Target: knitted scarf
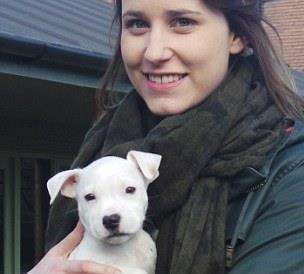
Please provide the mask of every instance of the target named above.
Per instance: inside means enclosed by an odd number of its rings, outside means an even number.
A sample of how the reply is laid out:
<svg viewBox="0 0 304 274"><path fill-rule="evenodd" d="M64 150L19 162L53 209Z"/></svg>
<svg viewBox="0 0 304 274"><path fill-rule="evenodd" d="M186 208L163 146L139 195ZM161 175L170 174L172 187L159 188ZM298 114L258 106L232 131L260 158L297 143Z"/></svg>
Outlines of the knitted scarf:
<svg viewBox="0 0 304 274"><path fill-rule="evenodd" d="M283 116L279 111L261 81L257 78L254 67L245 61L241 62L211 94L202 103L181 114L161 118L153 115L136 92L132 92L115 108L100 119L87 134L78 156L72 167L84 166L95 159L108 155L125 156L130 149L156 153L162 155L159 178L149 186L149 204L147 220L158 228L157 248L158 252L157 273L184 274L212 274L225 272L225 222L228 199L245 191L251 186L236 179L246 168L251 167L259 170L263 165L268 154L276 148L283 139L284 134L282 127ZM59 196L52 207L48 231L56 231L50 227L60 224L60 230L56 238L49 233L48 238L49 245L53 245L71 229L72 224L66 212L72 212L76 205L71 201Z"/></svg>

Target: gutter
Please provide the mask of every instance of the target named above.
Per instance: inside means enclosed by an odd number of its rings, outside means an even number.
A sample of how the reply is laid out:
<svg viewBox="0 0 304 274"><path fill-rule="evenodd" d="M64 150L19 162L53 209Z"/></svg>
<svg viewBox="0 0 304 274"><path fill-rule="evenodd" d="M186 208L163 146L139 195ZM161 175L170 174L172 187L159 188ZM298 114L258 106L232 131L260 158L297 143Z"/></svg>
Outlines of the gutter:
<svg viewBox="0 0 304 274"><path fill-rule="evenodd" d="M29 58L29 61L39 61L43 60L64 65L68 65L100 71L102 66L111 58L111 55L108 55L100 53L92 52L73 47L50 43L45 42L31 38L27 38L15 35L10 34L5 32L0 32L0 53L15 55L27 58Z"/></svg>

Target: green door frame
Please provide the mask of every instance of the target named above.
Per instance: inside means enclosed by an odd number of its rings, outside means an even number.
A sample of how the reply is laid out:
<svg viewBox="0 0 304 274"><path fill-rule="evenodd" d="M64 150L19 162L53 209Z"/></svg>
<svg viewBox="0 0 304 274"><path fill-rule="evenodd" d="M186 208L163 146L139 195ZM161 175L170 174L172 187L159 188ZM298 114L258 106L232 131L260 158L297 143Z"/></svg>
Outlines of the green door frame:
<svg viewBox="0 0 304 274"><path fill-rule="evenodd" d="M4 259L3 257L4 265L4 274L21 274L21 158L39 158L50 159L52 164L52 174L57 173L60 169L61 165L69 166L73 158L66 155L62 156L63 155L58 156L32 153L6 153L0 152L0 169L4 169L4 194L3 199L4 207L3 217L4 215L3 229Z"/></svg>
<svg viewBox="0 0 304 274"><path fill-rule="evenodd" d="M0 167L4 170L4 200L3 198L4 206L4 230L3 228L4 233L3 237L4 247L4 274L20 274L21 270L21 264L20 260L21 256L21 237L20 239L21 231L21 218L20 199L21 189L20 158L11 158L2 159L0 163Z"/></svg>

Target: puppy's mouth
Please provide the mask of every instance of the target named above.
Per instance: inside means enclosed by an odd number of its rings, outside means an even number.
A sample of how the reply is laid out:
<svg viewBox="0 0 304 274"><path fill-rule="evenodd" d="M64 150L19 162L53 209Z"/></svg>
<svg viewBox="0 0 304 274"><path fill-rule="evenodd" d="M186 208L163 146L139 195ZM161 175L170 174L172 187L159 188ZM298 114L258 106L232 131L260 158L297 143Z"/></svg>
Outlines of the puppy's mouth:
<svg viewBox="0 0 304 274"><path fill-rule="evenodd" d="M113 232L111 235L107 236L107 239L115 238L119 237L128 236L131 234L127 233Z"/></svg>

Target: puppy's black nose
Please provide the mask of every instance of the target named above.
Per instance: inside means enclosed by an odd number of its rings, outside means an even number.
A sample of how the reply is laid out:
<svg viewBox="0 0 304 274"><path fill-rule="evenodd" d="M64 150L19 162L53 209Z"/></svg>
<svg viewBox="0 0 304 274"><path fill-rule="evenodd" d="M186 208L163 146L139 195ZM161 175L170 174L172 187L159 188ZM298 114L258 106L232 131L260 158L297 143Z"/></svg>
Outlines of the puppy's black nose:
<svg viewBox="0 0 304 274"><path fill-rule="evenodd" d="M120 215L116 214L111 214L113 215L105 216L103 218L103 224L106 229L111 230L112 230L112 231L117 229L119 225L120 221Z"/></svg>

